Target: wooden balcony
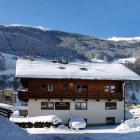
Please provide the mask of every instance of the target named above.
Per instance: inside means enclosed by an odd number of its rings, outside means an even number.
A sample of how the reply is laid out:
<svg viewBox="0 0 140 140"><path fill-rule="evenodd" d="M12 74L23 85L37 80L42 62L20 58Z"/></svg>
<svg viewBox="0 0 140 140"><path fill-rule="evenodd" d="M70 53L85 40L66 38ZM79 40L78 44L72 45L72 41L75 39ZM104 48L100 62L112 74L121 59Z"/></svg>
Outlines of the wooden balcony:
<svg viewBox="0 0 140 140"><path fill-rule="evenodd" d="M18 91L18 98L23 101L28 101L29 100L28 93L27 91Z"/></svg>
<svg viewBox="0 0 140 140"><path fill-rule="evenodd" d="M28 101L28 99L88 99L86 100L90 99L94 99L98 100L103 99L115 99L122 100L123 98L123 94L121 92L109 93L100 92L88 93L81 93L65 92L45 92L41 91L43 92L40 91L36 92L20 91L18 93L18 97L19 99L24 101Z"/></svg>

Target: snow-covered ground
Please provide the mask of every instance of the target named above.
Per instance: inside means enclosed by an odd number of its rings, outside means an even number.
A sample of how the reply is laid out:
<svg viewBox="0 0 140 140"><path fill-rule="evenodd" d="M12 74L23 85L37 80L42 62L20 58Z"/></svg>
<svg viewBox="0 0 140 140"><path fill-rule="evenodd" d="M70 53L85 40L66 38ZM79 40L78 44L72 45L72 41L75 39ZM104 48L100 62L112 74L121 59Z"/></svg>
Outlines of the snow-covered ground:
<svg viewBox="0 0 140 140"><path fill-rule="evenodd" d="M70 140L139 140L140 138L140 130L138 129L134 131L127 131L118 129L118 127L114 126L103 126L89 127L85 129L81 130L75 130L69 129L65 126L62 126L62 125L57 128L52 128L54 127L48 128L34 128L26 129L26 131L23 129L14 124L10 122L5 118L1 116L0 117L0 139L3 140L12 140L10 139L17 140L67 140L65 139ZM124 126L121 126L121 128L124 128Z"/></svg>
<svg viewBox="0 0 140 140"><path fill-rule="evenodd" d="M116 125L112 126L100 126L88 127L84 129L79 130L69 129L67 126L63 125L58 126L60 127L54 128L53 126L50 128L30 128L26 129L28 133L29 132L31 134L88 134L103 133L108 133L112 132L112 133L116 131L115 128L117 127Z"/></svg>
<svg viewBox="0 0 140 140"><path fill-rule="evenodd" d="M134 63L136 60L137 59L133 57L129 57L127 58L123 58L117 59L114 61L112 62L115 63L127 63L125 62Z"/></svg>
<svg viewBox="0 0 140 140"><path fill-rule="evenodd" d="M16 64L16 58L19 58L17 56L5 53L0 53L2 57L3 56L5 59L5 63L6 69L14 69Z"/></svg>
<svg viewBox="0 0 140 140"><path fill-rule="evenodd" d="M120 130L116 127L118 126L101 126L89 127L85 129L81 130L75 130L69 129L65 126L62 126L58 128L33 128L27 129L27 133L28 132L33 135L38 135L40 139L44 140L45 139L53 140L58 139L63 140L67 139L68 140L103 140L139 140L140 138L140 130L138 129L134 131L133 132L131 128L131 131L126 130L126 131L123 129L124 130Z"/></svg>
<svg viewBox="0 0 140 140"><path fill-rule="evenodd" d="M0 140L12 140L10 139L17 140L35 140L67 140L65 139L70 140L139 140L140 138L140 116L136 119L131 119L124 122L120 125L108 126L96 126L88 127L84 129L80 130L76 130L70 129L66 126L62 125L56 128L53 127L49 128L29 128L24 130L8 120L8 119L1 116L0 117ZM132 106L132 107L129 111L134 117L140 111L140 107L138 106ZM5 106L8 107L12 107L10 106Z"/></svg>
<svg viewBox="0 0 140 140"><path fill-rule="evenodd" d="M93 58L91 61L94 63L107 63L105 60L101 59Z"/></svg>
<svg viewBox="0 0 140 140"><path fill-rule="evenodd" d="M23 129L13 123L11 123L8 119L3 117L4 116L0 116L0 140L31 140L35 139L35 137L28 133Z"/></svg>
<svg viewBox="0 0 140 140"><path fill-rule="evenodd" d="M136 131L140 132L140 118L134 119L135 118L128 120L124 122L120 125L118 126L116 126L118 127L114 130L126 133L132 132L136 132Z"/></svg>
<svg viewBox="0 0 140 140"><path fill-rule="evenodd" d="M140 118L140 105L136 105L138 106L132 106L130 110L129 108L129 112L133 117L134 118Z"/></svg>
<svg viewBox="0 0 140 140"><path fill-rule="evenodd" d="M139 140L140 138L140 118L136 119L131 119L124 122L121 123L123 124L116 126L118 125L110 126L98 126L88 127L82 130L77 130L69 129L67 126L61 125L57 128L52 128L54 127L48 128L32 128L26 129L27 131L28 132L33 135L38 135L40 139L47 139L52 140L56 139L65 140L65 139L70 140L79 140L77 139L84 140ZM139 106L135 106L131 109L129 110L131 114L135 116L140 110Z"/></svg>
<svg viewBox="0 0 140 140"><path fill-rule="evenodd" d="M14 75L15 73L16 62L16 58L19 58L17 56L8 54L6 53L0 53L0 59L3 59L5 66L5 70L0 70L0 75Z"/></svg>

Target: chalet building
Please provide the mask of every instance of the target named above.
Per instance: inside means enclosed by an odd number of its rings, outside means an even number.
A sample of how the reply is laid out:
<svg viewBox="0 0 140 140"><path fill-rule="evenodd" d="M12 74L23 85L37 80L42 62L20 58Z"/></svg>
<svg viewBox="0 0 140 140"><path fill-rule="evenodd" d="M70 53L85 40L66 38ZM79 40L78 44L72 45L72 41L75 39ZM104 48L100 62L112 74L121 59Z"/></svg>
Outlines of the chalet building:
<svg viewBox="0 0 140 140"><path fill-rule="evenodd" d="M107 64L85 63L74 63L62 64L55 62L56 63L45 61L34 61L19 59L16 65L16 77L20 78L24 90L18 91L18 96L20 100L24 101L28 101L28 115L31 116L56 115L62 119L64 123L68 123L69 118L72 116L81 116L86 119L88 124L93 124L97 125L102 124L117 124L125 119L125 81L132 80L140 80L139 76L121 64Z"/></svg>

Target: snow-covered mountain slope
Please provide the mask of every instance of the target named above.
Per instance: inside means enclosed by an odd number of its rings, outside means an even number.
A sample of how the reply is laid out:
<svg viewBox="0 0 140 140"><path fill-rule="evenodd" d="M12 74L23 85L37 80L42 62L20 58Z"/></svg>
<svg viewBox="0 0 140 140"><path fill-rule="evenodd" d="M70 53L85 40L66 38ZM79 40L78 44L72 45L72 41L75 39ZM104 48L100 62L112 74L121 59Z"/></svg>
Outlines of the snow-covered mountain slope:
<svg viewBox="0 0 140 140"><path fill-rule="evenodd" d="M94 63L119 63L123 64L128 63L135 63L136 59L135 57L129 57L125 58L117 58L114 60L109 62L103 59L100 59L94 58L90 60Z"/></svg>
<svg viewBox="0 0 140 140"><path fill-rule="evenodd" d="M136 59L135 57L130 57L126 58L120 58L113 61L113 63L123 63L121 64L126 63L135 63Z"/></svg>
<svg viewBox="0 0 140 140"><path fill-rule="evenodd" d="M17 56L4 53L0 53L0 75L6 75L4 76L8 75L6 76L14 75L15 74L16 60L18 57Z"/></svg>
<svg viewBox="0 0 140 140"><path fill-rule="evenodd" d="M5 68L8 69L15 69L16 64L16 60L18 57L18 56L5 53L0 53L0 57L4 57L5 64Z"/></svg>
<svg viewBox="0 0 140 140"><path fill-rule="evenodd" d="M134 42L134 43L127 41L114 41L96 38L85 35L75 34L77 33L71 33L53 30L43 27L33 27L28 25L24 25L15 24L11 25L0 25L0 52L3 52L15 55L21 56L32 55L43 56L47 58L51 58L57 59L62 58L66 58L70 60L79 59L83 61L87 60L89 61L94 58L106 60L111 60L119 58L132 57L134 53L139 51L140 49L140 42ZM140 38L133 38L138 40ZM131 39L126 39L129 40Z"/></svg>
<svg viewBox="0 0 140 140"><path fill-rule="evenodd" d="M26 27L39 29L43 31L52 30L46 27L40 26L34 26L21 24L10 24L8 25L3 25L6 27L13 27L11 26L16 27Z"/></svg>
<svg viewBox="0 0 140 140"><path fill-rule="evenodd" d="M131 43L136 42L140 42L140 37L114 37L116 36L108 38L107 39L107 40L119 42L117 41L124 41L133 42Z"/></svg>

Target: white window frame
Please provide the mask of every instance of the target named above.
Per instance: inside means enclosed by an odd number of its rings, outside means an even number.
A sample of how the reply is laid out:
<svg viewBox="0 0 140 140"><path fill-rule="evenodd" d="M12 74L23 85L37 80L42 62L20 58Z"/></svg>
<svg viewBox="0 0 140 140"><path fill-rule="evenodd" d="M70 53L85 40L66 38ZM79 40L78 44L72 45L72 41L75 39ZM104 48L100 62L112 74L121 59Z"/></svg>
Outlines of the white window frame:
<svg viewBox="0 0 140 140"><path fill-rule="evenodd" d="M88 108L87 102L75 102L75 110L87 110ZM86 108L83 109L82 107L82 103L85 103L86 104ZM76 104L79 104L80 108L78 108L80 109L76 108Z"/></svg>
<svg viewBox="0 0 140 140"><path fill-rule="evenodd" d="M50 92L54 91L53 90L53 84L47 84L47 90Z"/></svg>
<svg viewBox="0 0 140 140"><path fill-rule="evenodd" d="M54 110L54 102L41 102L41 110ZM46 108L42 108L42 104L45 103L46 103ZM49 106L49 104L52 104L53 106L51 109Z"/></svg>
<svg viewBox="0 0 140 140"><path fill-rule="evenodd" d="M116 110L117 108L117 102L105 102L105 110ZM115 109L114 106L112 106L106 107L106 104L108 103L112 104L110 103L115 104Z"/></svg>
<svg viewBox="0 0 140 140"><path fill-rule="evenodd" d="M112 93L116 92L116 86L114 85L108 85L104 86L104 92L108 93Z"/></svg>

